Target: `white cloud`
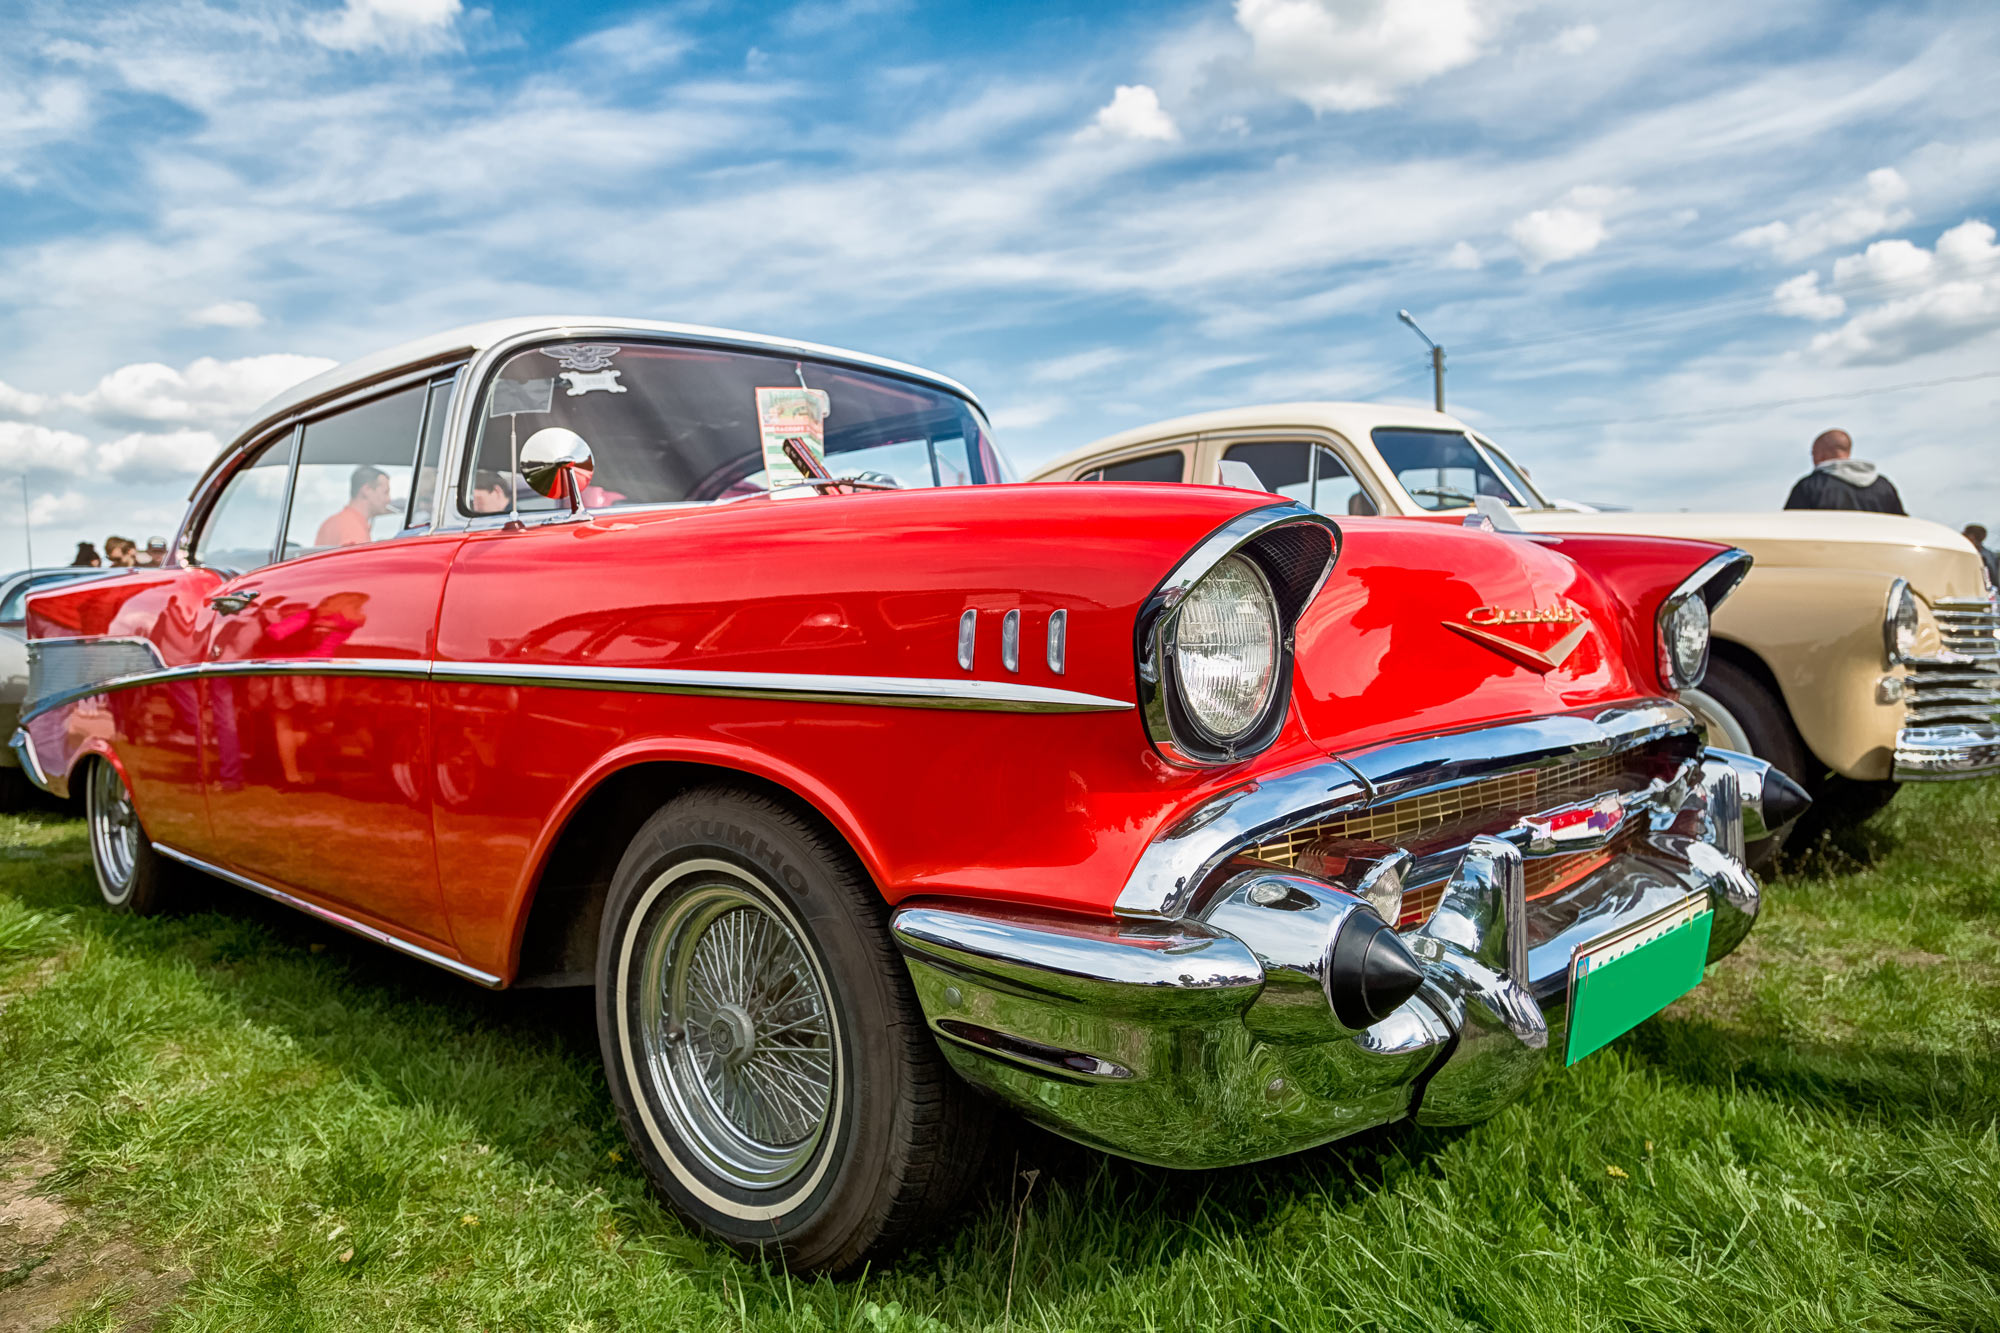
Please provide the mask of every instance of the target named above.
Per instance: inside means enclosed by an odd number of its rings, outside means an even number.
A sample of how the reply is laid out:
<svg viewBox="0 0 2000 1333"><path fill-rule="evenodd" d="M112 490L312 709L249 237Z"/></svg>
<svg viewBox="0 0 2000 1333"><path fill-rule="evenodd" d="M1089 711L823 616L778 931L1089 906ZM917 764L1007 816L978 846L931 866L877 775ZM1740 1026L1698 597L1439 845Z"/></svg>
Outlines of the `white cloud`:
<svg viewBox="0 0 2000 1333"><path fill-rule="evenodd" d="M245 300L237 300L214 303L189 312L186 323L194 327L250 328L263 324L264 316L256 303Z"/></svg>
<svg viewBox="0 0 2000 1333"><path fill-rule="evenodd" d="M0 421L0 472L79 473L87 467L91 452L88 440L82 435L37 424Z"/></svg>
<svg viewBox="0 0 2000 1333"><path fill-rule="evenodd" d="M96 470L107 476L121 480L146 481L179 479L199 473L220 451L223 442L210 431L184 429L165 433L135 433L126 435L99 447L95 455Z"/></svg>
<svg viewBox="0 0 2000 1333"><path fill-rule="evenodd" d="M1477 249L1468 242L1461 240L1454 244L1444 259L1444 267L1454 270L1469 271L1481 268L1483 261Z"/></svg>
<svg viewBox="0 0 2000 1333"><path fill-rule="evenodd" d="M1097 111L1093 125L1083 132L1088 137L1103 136L1144 141L1170 142L1179 139L1180 133L1173 119L1162 107L1154 89L1146 85L1121 85L1116 88L1112 101Z"/></svg>
<svg viewBox="0 0 2000 1333"><path fill-rule="evenodd" d="M1817 271L1810 271L1783 282L1773 292L1776 308L1780 314L1817 321L1836 319L1846 311L1846 302L1839 294L1822 290L1819 286L1820 276Z"/></svg>
<svg viewBox="0 0 2000 1333"><path fill-rule="evenodd" d="M1036 363L1029 370L1029 377L1039 382L1068 382L1094 375L1131 358L1130 350L1112 347L1101 347Z"/></svg>
<svg viewBox="0 0 2000 1333"><path fill-rule="evenodd" d="M1235 19L1251 39L1254 67L1279 90L1302 101L1316 112L1360 110L1388 105L1404 90L1477 59L1493 25L1476 0L1235 0Z"/></svg>
<svg viewBox="0 0 2000 1333"><path fill-rule="evenodd" d="M101 501L91 495L72 489L58 494L46 493L33 496L29 508L29 523L39 526L55 522L72 522L89 518L101 513Z"/></svg>
<svg viewBox="0 0 2000 1333"><path fill-rule="evenodd" d="M1584 23L1566 28L1559 32L1553 42L1554 48L1561 54L1571 56L1581 55L1596 46L1600 38L1600 31L1594 24Z"/></svg>
<svg viewBox="0 0 2000 1333"><path fill-rule="evenodd" d="M1811 350L1839 364L1885 364L1955 347L2000 329L2000 249L1993 226L1970 219L1942 234L1931 252L1901 240L1876 242L1859 254L1843 257L1834 264L1835 285L1847 283L1864 292L1880 292L1885 282L1895 294L1812 339Z"/></svg>
<svg viewBox="0 0 2000 1333"><path fill-rule="evenodd" d="M1909 195L1909 185L1895 169L1886 167L1869 172L1860 190L1789 222L1778 220L1740 231L1733 238L1734 243L1748 248L1769 250L1781 260L1792 261L1808 258L1830 248L1852 244L1909 222L1913 215L1903 202Z"/></svg>
<svg viewBox="0 0 2000 1333"><path fill-rule="evenodd" d="M1066 402L1058 398L1047 398L997 407L992 414L993 425L999 430L1024 430L1040 426L1054 419L1066 409Z"/></svg>
<svg viewBox="0 0 2000 1333"><path fill-rule="evenodd" d="M1532 211L1509 225L1507 234L1521 251L1528 271L1538 272L1548 265L1579 257L1596 249L1606 239L1608 232L1601 211L1567 206Z"/></svg>
<svg viewBox="0 0 2000 1333"><path fill-rule="evenodd" d="M36 416L46 409L49 400L45 396L16 389L4 382L0 382L0 417L21 418Z"/></svg>
<svg viewBox="0 0 2000 1333"><path fill-rule="evenodd" d="M66 397L65 404L104 420L194 424L220 428L234 425L273 395L336 364L329 359L291 354L271 354L227 361L203 357L179 371L161 363L137 363L123 366L102 377L90 392Z"/></svg>
<svg viewBox="0 0 2000 1333"><path fill-rule="evenodd" d="M340 11L308 21L307 30L314 40L331 49L350 52L376 48L409 50L432 49L450 44L450 27L463 8L460 0L346 0Z"/></svg>

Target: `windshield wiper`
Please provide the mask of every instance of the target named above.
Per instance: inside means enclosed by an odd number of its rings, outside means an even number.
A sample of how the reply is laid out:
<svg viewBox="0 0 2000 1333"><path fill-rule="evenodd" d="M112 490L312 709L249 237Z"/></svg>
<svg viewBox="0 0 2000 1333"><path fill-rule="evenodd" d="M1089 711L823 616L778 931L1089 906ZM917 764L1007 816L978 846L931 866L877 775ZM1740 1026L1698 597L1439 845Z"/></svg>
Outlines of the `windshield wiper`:
<svg viewBox="0 0 2000 1333"><path fill-rule="evenodd" d="M1475 504L1476 500L1474 496L1448 488L1425 488L1405 487L1413 495L1428 496L1457 501L1467 505Z"/></svg>

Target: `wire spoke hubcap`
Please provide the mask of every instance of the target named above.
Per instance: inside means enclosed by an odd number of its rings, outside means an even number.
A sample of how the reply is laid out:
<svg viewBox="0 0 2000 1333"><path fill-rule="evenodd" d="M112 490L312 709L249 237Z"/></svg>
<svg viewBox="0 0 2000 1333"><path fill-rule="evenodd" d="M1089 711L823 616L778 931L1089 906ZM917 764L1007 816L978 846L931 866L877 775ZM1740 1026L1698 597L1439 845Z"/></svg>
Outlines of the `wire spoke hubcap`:
<svg viewBox="0 0 2000 1333"><path fill-rule="evenodd" d="M810 951L785 917L749 885L719 873L705 873L666 906L646 943L638 1002L647 1066L659 1104L681 1140L709 1170L742 1189L772 1189L792 1180L812 1158L832 1118L839 1053L826 982Z"/></svg>
<svg viewBox="0 0 2000 1333"><path fill-rule="evenodd" d="M107 762L99 761L92 766L89 811L89 823L93 850L106 895L114 902L121 901L129 893L137 860L140 831L125 784L115 769Z"/></svg>

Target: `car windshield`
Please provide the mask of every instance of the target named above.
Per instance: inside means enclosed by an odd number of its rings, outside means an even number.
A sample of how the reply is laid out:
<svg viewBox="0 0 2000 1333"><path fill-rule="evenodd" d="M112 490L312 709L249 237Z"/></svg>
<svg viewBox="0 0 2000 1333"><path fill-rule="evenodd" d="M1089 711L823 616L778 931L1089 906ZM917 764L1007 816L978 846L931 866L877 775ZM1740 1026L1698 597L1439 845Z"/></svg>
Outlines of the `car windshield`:
<svg viewBox="0 0 2000 1333"><path fill-rule="evenodd" d="M906 489L980 484L1011 480L983 417L969 401L940 388L847 365L787 356L642 342L550 344L510 356L487 387L480 408L481 433L475 467L460 481L459 504L469 514L550 509L561 502L532 492L520 477L520 449L537 432L555 426L582 436L593 456L594 474L582 497L587 506L712 502L767 494L808 495L786 449L806 449L832 474L870 488Z"/></svg>
<svg viewBox="0 0 2000 1333"><path fill-rule="evenodd" d="M1433 511L1472 507L1480 495L1492 496L1515 508L1548 508L1548 502L1503 455L1462 431L1386 427L1373 430L1372 439L1389 470L1420 507Z"/></svg>
<svg viewBox="0 0 2000 1333"><path fill-rule="evenodd" d="M101 571L93 569L79 569L72 571L55 571L21 579L6 589L4 598L0 598L0 624L17 624L25 621L25 600L33 593L47 590L57 584L83 578L100 576Z"/></svg>

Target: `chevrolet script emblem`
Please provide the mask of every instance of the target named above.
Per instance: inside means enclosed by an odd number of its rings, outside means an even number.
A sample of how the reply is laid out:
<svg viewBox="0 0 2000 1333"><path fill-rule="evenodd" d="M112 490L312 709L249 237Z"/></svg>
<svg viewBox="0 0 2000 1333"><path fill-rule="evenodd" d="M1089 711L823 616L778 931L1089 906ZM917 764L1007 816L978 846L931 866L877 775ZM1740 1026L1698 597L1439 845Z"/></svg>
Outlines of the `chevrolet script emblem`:
<svg viewBox="0 0 2000 1333"><path fill-rule="evenodd" d="M1545 610L1509 609L1482 605L1465 614L1463 622L1444 621L1446 628L1473 640L1524 666L1543 672L1552 670L1561 664L1583 640L1589 629L1588 623L1578 611L1567 606ZM1569 625L1573 627L1546 647L1538 649L1495 630L1505 628L1541 625Z"/></svg>

